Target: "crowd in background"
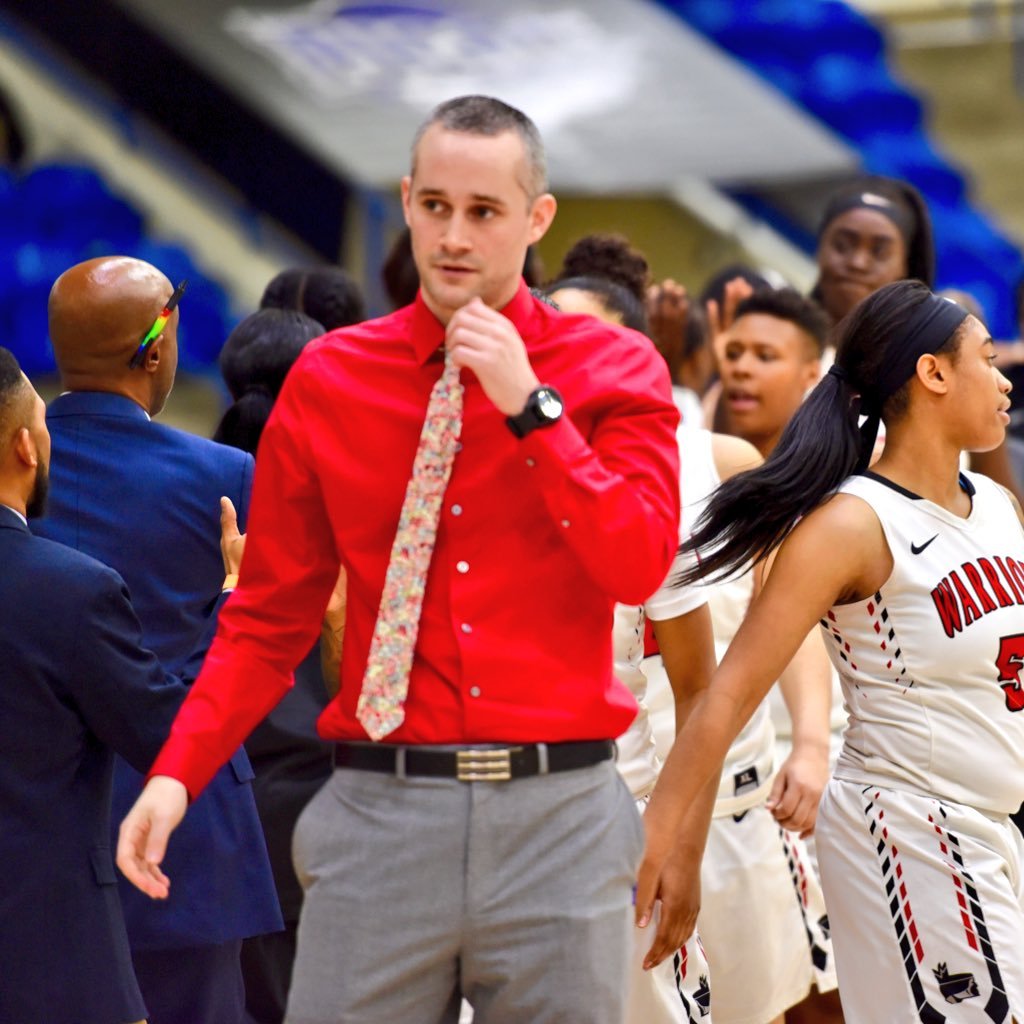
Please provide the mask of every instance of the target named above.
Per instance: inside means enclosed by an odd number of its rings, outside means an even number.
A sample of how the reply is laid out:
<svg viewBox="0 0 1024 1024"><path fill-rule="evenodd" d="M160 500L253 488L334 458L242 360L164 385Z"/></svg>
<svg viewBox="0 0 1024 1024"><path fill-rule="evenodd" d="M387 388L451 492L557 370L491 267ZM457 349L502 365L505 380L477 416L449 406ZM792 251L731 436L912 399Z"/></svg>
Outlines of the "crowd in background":
<svg viewBox="0 0 1024 1024"><path fill-rule="evenodd" d="M645 334L666 361L681 422L685 540L715 486L771 457L799 405L833 364L835 329L862 300L895 282L911 279L933 286L935 254L927 208L915 190L901 181L861 178L834 192L822 213L818 234L818 279L809 295L802 295L767 267L727 266L691 288L653 277L645 257L621 234L593 234L576 241L556 273L547 273L532 249L522 272L533 293L561 311L592 316ZM720 782L702 880L704 891L693 939L669 961L662 992L643 997L645 949L638 949L631 1021L705 1019L710 1011L719 1024L772 1024L777 1021L841 1020L825 904L818 883L813 835L816 805L837 752L845 714L820 636L814 634L732 747ZM291 861L292 833L298 815L332 772L331 747L317 736L316 721L336 688L345 630L345 575L341 573L318 641L295 673L295 687L245 742L284 929L233 935L226 956L237 957L244 980L245 1020L251 1024L276 1024L284 1019L303 892ZM354 278L337 266L285 270L266 285L260 309L246 316L225 341L218 364L232 400L212 439L254 457L259 474L259 442L290 369L304 349L323 335L365 321L366 306ZM650 757L651 775L629 776L628 740L620 740L620 767L641 810L675 734L685 669L690 608L665 590L644 606L620 608L616 622L615 671L639 699L644 730L636 757ZM763 577L760 568L740 581L707 586L717 656L720 661ZM1024 498L1024 417L1017 415L1003 446L970 457L970 467ZM415 300L418 278L407 231L396 239L380 275L396 310ZM98 372L72 341L53 340L66 386ZM1011 377L1019 374L1018 344L1005 342L997 355ZM830 731L831 763L808 752ZM956 299L983 322L985 313L962 294ZM174 379L171 366L164 395L148 409L155 417ZM173 1019L151 1011L154 1024ZM189 316L186 293L179 314Z"/></svg>

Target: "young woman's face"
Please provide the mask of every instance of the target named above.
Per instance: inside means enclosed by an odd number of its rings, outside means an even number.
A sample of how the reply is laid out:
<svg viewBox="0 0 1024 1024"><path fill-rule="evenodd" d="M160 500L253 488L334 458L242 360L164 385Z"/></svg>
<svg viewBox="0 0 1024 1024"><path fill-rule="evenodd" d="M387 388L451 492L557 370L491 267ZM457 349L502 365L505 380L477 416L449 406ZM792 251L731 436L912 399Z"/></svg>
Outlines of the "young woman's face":
<svg viewBox="0 0 1024 1024"><path fill-rule="evenodd" d="M763 313L748 313L735 321L726 336L719 364L722 387L721 401L725 406L729 431L751 442L766 456L803 400L806 391L817 381L820 371L820 360L812 339L794 323Z"/></svg>
<svg viewBox="0 0 1024 1024"><path fill-rule="evenodd" d="M957 422L962 436L958 440L962 449L972 451L989 451L1003 442L1009 418L1011 383L994 364L995 347L986 327L973 317L969 317L957 358L951 361L950 373L949 406L953 422Z"/></svg>
<svg viewBox="0 0 1024 1024"><path fill-rule="evenodd" d="M854 208L839 215L827 225L819 241L817 256L819 271L819 284L823 305L834 321L840 320L859 302L886 284L905 278L907 274L907 248L901 233L893 222L883 214L867 208Z"/></svg>

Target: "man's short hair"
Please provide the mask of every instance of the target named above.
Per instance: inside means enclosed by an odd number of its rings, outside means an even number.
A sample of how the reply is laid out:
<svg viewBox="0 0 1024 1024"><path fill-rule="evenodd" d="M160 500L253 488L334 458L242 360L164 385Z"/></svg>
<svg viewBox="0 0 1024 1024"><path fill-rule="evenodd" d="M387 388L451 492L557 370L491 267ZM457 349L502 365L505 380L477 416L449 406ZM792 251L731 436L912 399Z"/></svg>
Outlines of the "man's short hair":
<svg viewBox="0 0 1024 1024"><path fill-rule="evenodd" d="M27 385L19 364L13 353L4 347L0 347L0 431L5 442L10 431L12 414Z"/></svg>
<svg viewBox="0 0 1024 1024"><path fill-rule="evenodd" d="M757 290L736 306L735 320L749 314L764 314L793 324L805 333L812 341L817 356L822 355L827 341L830 325L827 315L818 303L791 288Z"/></svg>
<svg viewBox="0 0 1024 1024"><path fill-rule="evenodd" d="M521 111L495 98L481 95L466 95L442 102L421 125L415 134L412 145L412 168L415 172L418 144L430 126L437 124L446 130L491 137L511 131L516 132L522 141L528 166L528 180L524 185L531 201L548 189L546 159L543 143L536 125Z"/></svg>

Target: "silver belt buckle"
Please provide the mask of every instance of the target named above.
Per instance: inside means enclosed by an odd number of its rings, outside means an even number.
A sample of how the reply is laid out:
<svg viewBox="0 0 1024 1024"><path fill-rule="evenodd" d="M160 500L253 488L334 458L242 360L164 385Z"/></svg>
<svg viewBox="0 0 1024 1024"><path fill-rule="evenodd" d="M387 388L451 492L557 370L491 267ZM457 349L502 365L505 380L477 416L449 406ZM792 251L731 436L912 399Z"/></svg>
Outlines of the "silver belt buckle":
<svg viewBox="0 0 1024 1024"><path fill-rule="evenodd" d="M498 749L468 749L456 751L456 778L463 782L475 782L480 781L499 782L511 780L511 751L507 747Z"/></svg>

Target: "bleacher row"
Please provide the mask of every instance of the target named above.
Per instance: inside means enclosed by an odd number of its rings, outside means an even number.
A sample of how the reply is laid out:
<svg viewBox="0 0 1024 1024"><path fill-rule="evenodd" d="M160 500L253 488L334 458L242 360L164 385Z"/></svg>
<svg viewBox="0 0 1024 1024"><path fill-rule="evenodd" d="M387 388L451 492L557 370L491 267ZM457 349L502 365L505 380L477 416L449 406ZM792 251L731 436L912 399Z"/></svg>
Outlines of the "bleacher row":
<svg viewBox="0 0 1024 1024"><path fill-rule="evenodd" d="M972 204L964 172L939 151L928 138L925 104L891 74L883 33L867 17L842 0L752 0L742 3L723 3L718 0L661 0L662 4L836 132L860 152L865 171L911 181L922 193L931 213L937 249L937 288L958 288L975 296L988 316L990 329L1000 338L1016 336L1016 316L1011 297L1024 272L1021 250ZM750 194L736 193L738 199L809 253L814 249L813 233L796 225Z"/></svg>
<svg viewBox="0 0 1024 1024"><path fill-rule="evenodd" d="M937 288L962 288L980 301L996 338L1016 335L1016 317L1010 296L1024 273L1021 251L974 206L963 173L928 139L923 102L894 78L888 66L884 36L870 20L841 0L752 0L741 4L707 0L661 0L663 6L764 78L795 103L824 122L860 152L865 170L910 181L923 193L932 215L938 259ZM190 279L188 311L180 332L182 369L199 371L212 365L234 321L225 290L197 267L186 248L147 237L143 215L109 187L93 169L79 165L46 164L19 176L0 170L0 329L28 374L53 370L45 319L45 302L51 282L65 267L94 255L117 252L137 256L160 267L172 280ZM733 197L809 253L814 249L813 227L794 223L754 192L736 190Z"/></svg>
<svg viewBox="0 0 1024 1024"><path fill-rule="evenodd" d="M183 370L202 370L213 364L233 323L228 297L222 287L199 269L185 247L148 237L144 216L126 199L114 193L96 171L83 165L50 163L36 166L21 176L0 168L0 336L13 351L27 374L48 373L55 369L47 332L46 307L49 290L56 277L71 265L94 256L114 253L135 256L161 268L175 283L185 277L189 280L188 316L179 329L180 364Z"/></svg>

